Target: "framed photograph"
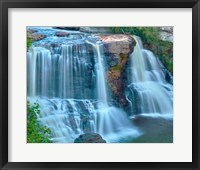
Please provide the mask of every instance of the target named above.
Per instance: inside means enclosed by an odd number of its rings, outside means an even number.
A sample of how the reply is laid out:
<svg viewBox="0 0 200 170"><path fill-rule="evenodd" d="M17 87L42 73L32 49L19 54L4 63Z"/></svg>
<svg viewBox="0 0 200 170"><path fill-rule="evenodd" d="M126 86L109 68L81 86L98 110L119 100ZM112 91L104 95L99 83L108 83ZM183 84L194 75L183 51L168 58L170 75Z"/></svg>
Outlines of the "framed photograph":
<svg viewBox="0 0 200 170"><path fill-rule="evenodd" d="M91 169L186 169L190 170L199 169L199 122L198 93L199 75L198 71L199 59L199 10L200 4L198 0L175 0L168 2L167 0L133 1L126 0L108 1L98 0L94 2L85 0L77 0L73 1L65 0L1 0L1 10L0 44L1 92L0 131L1 135L0 148L0 166L2 170L17 169Z"/></svg>

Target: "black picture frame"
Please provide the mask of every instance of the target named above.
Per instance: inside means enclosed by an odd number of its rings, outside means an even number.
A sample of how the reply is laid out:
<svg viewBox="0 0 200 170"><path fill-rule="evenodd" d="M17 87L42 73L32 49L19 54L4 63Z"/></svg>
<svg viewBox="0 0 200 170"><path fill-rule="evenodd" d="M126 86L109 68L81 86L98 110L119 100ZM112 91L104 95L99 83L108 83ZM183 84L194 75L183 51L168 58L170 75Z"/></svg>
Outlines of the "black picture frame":
<svg viewBox="0 0 200 170"><path fill-rule="evenodd" d="M133 170L137 169L144 170L148 169L179 170L185 169L190 170L196 170L200 169L200 142L200 128L199 103L199 86L200 82L198 65L200 67L199 53L200 23L200 2L197 0L94 0L96 1L90 0L0 0L0 10L1 14L0 25L0 70L0 137L0 166L2 170L19 170L23 169L31 170L35 169L39 170L46 169L58 170L65 169L129 169ZM125 163L119 162L70 162L63 163L49 162L50 163L42 162L8 162L8 104L9 100L8 95L8 72L9 74L8 61L8 8L192 8L192 79L192 152L192 162L129 162Z"/></svg>

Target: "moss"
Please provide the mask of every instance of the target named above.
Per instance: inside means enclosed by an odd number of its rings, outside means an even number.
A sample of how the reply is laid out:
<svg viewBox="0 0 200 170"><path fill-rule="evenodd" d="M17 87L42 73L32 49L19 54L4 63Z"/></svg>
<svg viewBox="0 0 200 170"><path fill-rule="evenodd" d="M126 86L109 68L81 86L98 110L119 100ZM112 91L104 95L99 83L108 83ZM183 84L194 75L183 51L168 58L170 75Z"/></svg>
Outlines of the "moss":
<svg viewBox="0 0 200 170"><path fill-rule="evenodd" d="M112 71L118 71L122 68L121 67L119 63L118 65L111 67Z"/></svg>
<svg viewBox="0 0 200 170"><path fill-rule="evenodd" d="M112 69L110 70L115 71L120 71L121 70L124 63L126 61L127 55L125 54L120 53L119 56L119 64L110 68Z"/></svg>
<svg viewBox="0 0 200 170"><path fill-rule="evenodd" d="M28 36L27 39L27 49L32 45L32 41Z"/></svg>

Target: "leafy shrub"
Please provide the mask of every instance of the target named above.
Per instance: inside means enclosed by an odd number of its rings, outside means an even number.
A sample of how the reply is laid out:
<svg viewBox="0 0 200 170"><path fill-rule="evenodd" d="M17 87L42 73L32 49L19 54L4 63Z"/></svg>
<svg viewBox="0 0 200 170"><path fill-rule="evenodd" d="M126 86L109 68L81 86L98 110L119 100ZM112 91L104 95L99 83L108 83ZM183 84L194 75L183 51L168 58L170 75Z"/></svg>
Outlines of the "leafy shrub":
<svg viewBox="0 0 200 170"><path fill-rule="evenodd" d="M154 43L154 44L156 43L157 44L159 40L159 36L158 31L155 27L111 27L112 32L117 33L123 33L135 35L139 36L145 43L150 44Z"/></svg>
<svg viewBox="0 0 200 170"><path fill-rule="evenodd" d="M27 50L32 44L32 40L29 38L27 38Z"/></svg>
<svg viewBox="0 0 200 170"><path fill-rule="evenodd" d="M38 102L31 105L28 101L27 104L27 143L51 143L50 139L51 135L51 133L50 129L45 126L41 126L37 120L37 115L40 114L40 110Z"/></svg>

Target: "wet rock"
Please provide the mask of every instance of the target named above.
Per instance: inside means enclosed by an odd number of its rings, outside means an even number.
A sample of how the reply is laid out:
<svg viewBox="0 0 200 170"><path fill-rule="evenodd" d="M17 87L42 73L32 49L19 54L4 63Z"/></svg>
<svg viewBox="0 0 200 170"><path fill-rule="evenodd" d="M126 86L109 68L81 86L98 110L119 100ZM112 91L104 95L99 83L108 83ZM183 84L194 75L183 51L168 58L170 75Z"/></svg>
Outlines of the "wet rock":
<svg viewBox="0 0 200 170"><path fill-rule="evenodd" d="M87 134L83 134L79 136L79 137L74 140L74 143L106 143L106 142L99 134L95 133L85 133Z"/></svg>
<svg viewBox="0 0 200 170"><path fill-rule="evenodd" d="M81 28L79 27L54 27L53 28L57 29L68 30L72 30L77 31Z"/></svg>
<svg viewBox="0 0 200 170"><path fill-rule="evenodd" d="M34 33L39 32L37 30L29 29L28 28L27 33Z"/></svg>
<svg viewBox="0 0 200 170"><path fill-rule="evenodd" d="M69 35L69 33L67 32L63 32L59 31L55 33L56 36L61 37L65 37Z"/></svg>
<svg viewBox="0 0 200 170"><path fill-rule="evenodd" d="M69 120L71 127L73 130L77 129L77 125L75 119L73 115L69 115Z"/></svg>
<svg viewBox="0 0 200 170"><path fill-rule="evenodd" d="M109 27L80 27L80 31L82 32L91 33L111 33L111 31Z"/></svg>
<svg viewBox="0 0 200 170"><path fill-rule="evenodd" d="M45 37L46 39L46 35L42 34L40 34L36 32L32 31L34 32L27 31L27 37L31 39L32 41L32 42L44 39Z"/></svg>

